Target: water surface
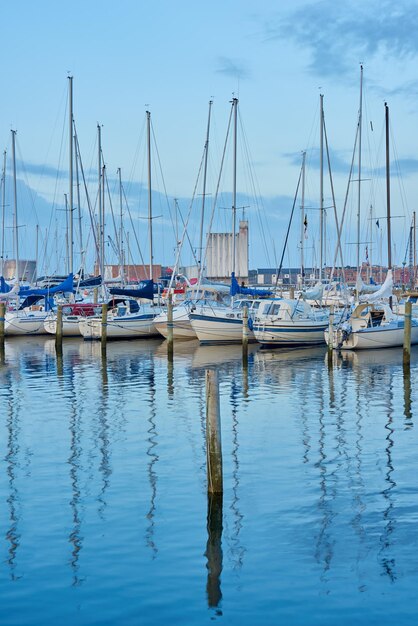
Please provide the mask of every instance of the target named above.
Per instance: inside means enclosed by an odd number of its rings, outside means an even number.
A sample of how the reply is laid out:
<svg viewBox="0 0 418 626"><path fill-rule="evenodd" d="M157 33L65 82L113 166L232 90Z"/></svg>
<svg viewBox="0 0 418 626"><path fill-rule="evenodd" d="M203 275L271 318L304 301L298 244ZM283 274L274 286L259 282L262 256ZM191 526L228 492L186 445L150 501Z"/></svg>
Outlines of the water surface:
<svg viewBox="0 0 418 626"><path fill-rule="evenodd" d="M9 339L0 358L0 623L5 624L205 624L215 620L222 624L416 624L418 607L418 439L416 421L417 350L413 350L410 376L404 376L401 349L335 355L333 368L328 368L324 349L263 351L251 346L248 368L242 368L241 347L202 347L193 343L176 344L173 364L167 361L165 343L158 340L109 343L105 359L98 344L74 340L64 341L62 357L57 358L52 338ZM224 498L207 499L205 440L205 368L217 368L220 384L224 481Z"/></svg>

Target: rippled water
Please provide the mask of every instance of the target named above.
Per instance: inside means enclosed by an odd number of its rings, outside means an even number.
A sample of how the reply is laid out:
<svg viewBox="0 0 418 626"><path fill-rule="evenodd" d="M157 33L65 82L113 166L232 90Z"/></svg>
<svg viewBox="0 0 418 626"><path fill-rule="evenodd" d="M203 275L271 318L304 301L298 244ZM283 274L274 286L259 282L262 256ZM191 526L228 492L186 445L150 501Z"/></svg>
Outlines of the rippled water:
<svg viewBox="0 0 418 626"><path fill-rule="evenodd" d="M214 620L226 624L416 624L418 608L418 436L415 416L417 368L413 364L410 377L403 374L401 350L366 352L337 357L329 370L323 348L271 352L251 348L248 369L243 369L240 347L202 347L189 343L176 346L173 364L167 363L165 342L147 341L109 343L105 360L98 344L74 340L65 341L62 358L56 358L53 339L9 340L0 359L0 623L5 624L204 624ZM219 371L225 491L222 502L206 495L205 421L205 367Z"/></svg>

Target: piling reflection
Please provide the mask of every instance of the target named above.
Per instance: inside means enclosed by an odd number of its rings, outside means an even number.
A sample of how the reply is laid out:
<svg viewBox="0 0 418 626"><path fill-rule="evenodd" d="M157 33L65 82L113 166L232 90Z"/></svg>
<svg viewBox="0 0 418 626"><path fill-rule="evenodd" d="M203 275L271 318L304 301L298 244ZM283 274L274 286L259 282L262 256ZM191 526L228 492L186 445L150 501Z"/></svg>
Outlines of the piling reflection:
<svg viewBox="0 0 418 626"><path fill-rule="evenodd" d="M221 575L223 564L222 539L223 523L223 498L222 494L208 494L207 511L207 535L208 535L205 555L207 559L207 564L206 566L208 571L206 589L208 605L209 608L218 608L222 599L221 584ZM219 610L218 614L222 614Z"/></svg>
<svg viewBox="0 0 418 626"><path fill-rule="evenodd" d="M20 533L19 529L20 513L20 499L18 485L19 452L20 420L19 415L21 407L21 401L19 394L18 387L13 384L12 376L8 376L8 381L10 394L7 405L7 417L6 421L7 437L7 452L5 457L6 465L6 472L8 480L8 491L7 502L9 517L9 525L5 537L9 545L7 562L9 567L9 575L12 581L18 580L20 576L17 572L17 554L20 543Z"/></svg>
<svg viewBox="0 0 418 626"><path fill-rule="evenodd" d="M159 459L156 449L158 444L158 435L156 427L156 390L154 362L151 358L151 366L147 376L149 392L149 404L150 412L148 420L149 426L147 431L149 435L147 440L149 444L146 453L149 459L148 466L148 477L150 488L150 503L148 512L146 516L149 523L146 529L146 541L147 545L151 550L153 559L157 557L158 549L155 540L155 518L157 491L157 478L156 465Z"/></svg>
<svg viewBox="0 0 418 626"><path fill-rule="evenodd" d="M387 420L385 427L387 432L386 439L386 474L385 476L386 486L382 493L386 503L383 515L384 523L384 529L381 539L382 547L381 551L383 572L394 582L397 579L395 558L392 555L392 544L393 540L392 536L394 532L396 524L394 512L394 498L393 491L397 485L393 478L394 468L392 457L394 444L393 409L393 378L388 390L387 401Z"/></svg>
<svg viewBox="0 0 418 626"><path fill-rule="evenodd" d="M409 429L413 427L412 400L411 377L411 371L410 366L403 366L403 381L404 399L404 403L405 429Z"/></svg>

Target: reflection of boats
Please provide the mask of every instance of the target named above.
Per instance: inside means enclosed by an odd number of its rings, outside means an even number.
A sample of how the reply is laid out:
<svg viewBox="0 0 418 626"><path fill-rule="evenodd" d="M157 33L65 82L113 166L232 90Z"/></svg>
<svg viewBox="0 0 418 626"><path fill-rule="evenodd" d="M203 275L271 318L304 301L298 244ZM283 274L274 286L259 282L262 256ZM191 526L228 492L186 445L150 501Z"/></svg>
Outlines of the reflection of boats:
<svg viewBox="0 0 418 626"><path fill-rule="evenodd" d="M242 360L242 346L233 344L229 345L202 345L196 341L192 342L174 342L174 357L175 361L180 360L194 368L201 368L221 365L224 363ZM159 343L155 353L155 358L167 359L167 342ZM253 344L248 346L248 354L251 355L259 350L259 346Z"/></svg>
<svg viewBox="0 0 418 626"><path fill-rule="evenodd" d="M401 349L395 347L393 348L387 348L378 350L344 351L339 354L337 363L347 363L354 367L380 366L384 367L389 366L397 366L401 367L403 362L403 354ZM411 360L418 357L418 347L416 347L411 349Z"/></svg>
<svg viewBox="0 0 418 626"><path fill-rule="evenodd" d="M325 353L325 350L323 346L313 346L305 348L280 348L272 350L258 350L256 357L256 362L265 364L266 365L270 362L299 362L305 360L313 361L322 359Z"/></svg>
<svg viewBox="0 0 418 626"><path fill-rule="evenodd" d="M222 346L218 345L198 345L193 353L191 364L193 368L202 368L214 366L219 366L225 363L238 361L242 361L242 346L238 345L226 345ZM248 355L250 355L258 352L259 346L255 345L248 345Z"/></svg>

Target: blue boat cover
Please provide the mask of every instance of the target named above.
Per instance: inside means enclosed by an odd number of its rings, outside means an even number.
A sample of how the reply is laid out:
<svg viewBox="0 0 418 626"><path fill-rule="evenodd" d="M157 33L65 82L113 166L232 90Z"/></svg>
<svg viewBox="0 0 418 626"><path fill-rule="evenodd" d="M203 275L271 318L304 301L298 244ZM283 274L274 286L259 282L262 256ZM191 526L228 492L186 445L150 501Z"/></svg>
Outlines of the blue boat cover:
<svg viewBox="0 0 418 626"><path fill-rule="evenodd" d="M11 291L12 287L11 285L7 284L3 276L0 276L0 293L7 293Z"/></svg>
<svg viewBox="0 0 418 626"><path fill-rule="evenodd" d="M234 296L238 294L249 295L261 297L269 296L273 294L273 292L269 290L260 290L255 288L251 288L240 286L235 276L234 272L231 273L231 278L230 295Z"/></svg>
<svg viewBox="0 0 418 626"><path fill-rule="evenodd" d="M57 285L49 288L39 289L41 288L24 288L19 291L19 295L21 295L25 297L33 295L36 296L47 297L60 292L73 292L73 274L71 273L64 281Z"/></svg>
<svg viewBox="0 0 418 626"><path fill-rule="evenodd" d="M110 288L109 291L111 295L116 295L153 300L154 294L154 286L152 280L146 280L139 283L138 288L133 289L125 288Z"/></svg>

